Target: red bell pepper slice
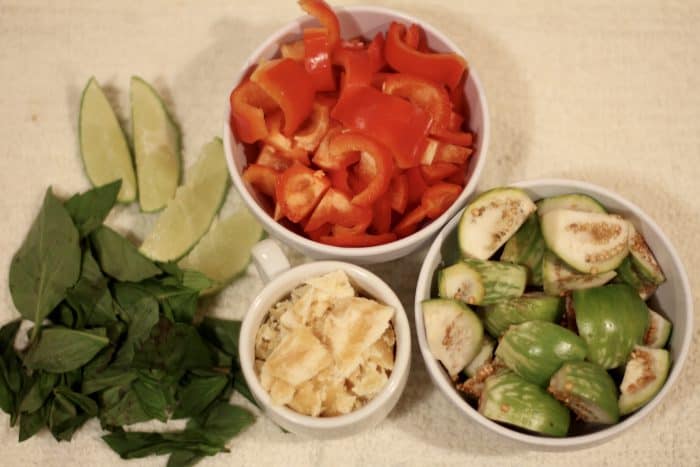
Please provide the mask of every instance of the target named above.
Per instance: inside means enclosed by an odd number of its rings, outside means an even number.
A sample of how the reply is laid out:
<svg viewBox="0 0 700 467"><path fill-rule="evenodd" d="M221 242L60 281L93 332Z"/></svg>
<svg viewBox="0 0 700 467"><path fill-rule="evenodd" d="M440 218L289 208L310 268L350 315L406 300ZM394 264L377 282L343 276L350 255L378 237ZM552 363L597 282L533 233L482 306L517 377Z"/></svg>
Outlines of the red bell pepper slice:
<svg viewBox="0 0 700 467"><path fill-rule="evenodd" d="M446 162L460 165L465 164L472 153L472 149L465 147L442 142L438 146L435 157L435 162Z"/></svg>
<svg viewBox="0 0 700 467"><path fill-rule="evenodd" d="M394 168L392 156L388 149L373 139L355 131L349 131L338 135L331 139L329 146L329 153L334 157L350 152L362 152L358 164L363 170L372 173L371 181L362 191L353 197L352 203L362 206L370 206L388 190Z"/></svg>
<svg viewBox="0 0 700 467"><path fill-rule="evenodd" d="M292 160L279 155L274 147L266 144L261 150L256 160L256 164L267 167L277 171L283 171L290 167L293 162Z"/></svg>
<svg viewBox="0 0 700 467"><path fill-rule="evenodd" d="M305 57L305 49L303 40L296 41L290 42L280 45L280 53L283 58L290 58L297 61L304 61Z"/></svg>
<svg viewBox="0 0 700 467"><path fill-rule="evenodd" d="M283 215L287 217L290 221L298 223L312 212L330 186L330 181L322 171L315 171L298 163L297 162L279 176L276 186L276 199Z"/></svg>
<svg viewBox="0 0 700 467"><path fill-rule="evenodd" d="M282 58L269 61L259 65L252 74L250 79L257 84L279 105L284 115L284 123L283 134L290 138L311 113L314 99L315 89L303 64L289 58Z"/></svg>
<svg viewBox="0 0 700 467"><path fill-rule="evenodd" d="M333 171L338 171L344 169L360 160L360 156L359 152L349 152L338 154L331 154L329 149L330 141L337 135L341 134L342 127L338 126L334 126L327 132L321 141L313 157L313 162L324 170Z"/></svg>
<svg viewBox="0 0 700 467"><path fill-rule="evenodd" d="M464 59L455 53L427 53L416 50L408 46L404 40L406 29L404 25L394 22L390 26L386 39L385 52L385 57L389 65L394 69L402 73L407 73L423 77L445 85L452 89L458 85L466 67Z"/></svg>
<svg viewBox="0 0 700 467"><path fill-rule="evenodd" d="M342 82L341 89L358 85L369 85L373 83L373 77L385 64L383 55L384 41L384 36L379 32L367 48L347 47L343 44L336 48L333 54L333 63L340 66L344 69L344 73L342 77Z"/></svg>
<svg viewBox="0 0 700 467"><path fill-rule="evenodd" d="M388 192L376 201L373 206L373 215L371 225L377 234L382 234L390 232L391 228L392 216L391 198Z"/></svg>
<svg viewBox="0 0 700 467"><path fill-rule="evenodd" d="M299 5L304 11L318 20L325 29L328 37L329 50L333 50L340 41L340 26L338 18L332 8L323 0L299 0Z"/></svg>
<svg viewBox="0 0 700 467"><path fill-rule="evenodd" d="M324 29L308 28L303 31L304 57L304 64L307 72L317 91L334 91L336 87L335 79L333 73L330 57L331 51L328 40L328 36Z"/></svg>
<svg viewBox="0 0 700 467"><path fill-rule="evenodd" d="M449 176L444 179L445 182L458 185L460 186L464 186L466 182L467 165L462 165L456 172Z"/></svg>
<svg viewBox="0 0 700 467"><path fill-rule="evenodd" d="M332 229L331 224L325 224L315 230L306 232L310 239L319 242L322 236L326 236L331 235Z"/></svg>
<svg viewBox="0 0 700 467"><path fill-rule="evenodd" d="M276 184L280 172L268 167L258 164L250 164L243 172L243 179L247 181L255 190L272 198L275 199L276 195Z"/></svg>
<svg viewBox="0 0 700 467"><path fill-rule="evenodd" d="M231 126L237 139L245 143L253 143L264 138L267 134L267 128L265 122L265 113L270 111L277 107L277 103L269 96L263 90L260 86L250 81L245 81L232 91L230 97L231 117L230 115Z"/></svg>
<svg viewBox="0 0 700 467"><path fill-rule="evenodd" d="M389 195L391 208L399 214L404 214L408 202L408 194L409 190L408 185L408 180L407 175L402 173L393 177L388 193Z"/></svg>
<svg viewBox="0 0 700 467"><path fill-rule="evenodd" d="M405 237L412 234L418 229L418 225L426 218L426 209L421 205L419 205L404 216L394 228L393 230L399 238Z"/></svg>
<svg viewBox="0 0 700 467"><path fill-rule="evenodd" d="M353 191L349 185L348 180L348 170L345 168L337 170L331 170L327 172L330 179L333 187L345 193L352 197Z"/></svg>
<svg viewBox="0 0 700 467"><path fill-rule="evenodd" d="M337 234L330 236L321 236L320 242L335 246L346 247L366 247L384 244L394 241L398 237L393 233L388 233L375 235L363 233L358 234Z"/></svg>
<svg viewBox="0 0 700 467"><path fill-rule="evenodd" d="M447 143L468 147L473 145L473 134L468 132L457 131L447 130L443 130L435 134L436 138Z"/></svg>
<svg viewBox="0 0 700 467"><path fill-rule="evenodd" d="M327 133L330 126L330 111L329 106L317 102L314 103L312 112L310 116L304 124L293 137L294 141L296 147L304 149L306 151L312 152L316 150L324 136Z"/></svg>
<svg viewBox="0 0 700 467"><path fill-rule="evenodd" d="M422 165L420 168L423 177L429 186L443 180L456 172L460 169L460 166L455 164L443 162L434 162L433 164L427 165Z"/></svg>
<svg viewBox="0 0 700 467"><path fill-rule="evenodd" d="M300 147L296 147L292 139L284 135L281 131L283 116L281 112L272 112L266 119L268 133L263 141L276 149L278 154L292 161L296 161L307 166L309 165L309 158L306 150Z"/></svg>
<svg viewBox="0 0 700 467"><path fill-rule="evenodd" d="M419 154L430 124L430 118L423 109L401 98L384 94L371 86L355 86L345 88L331 114L333 118L339 121L346 127L363 133L386 145L393 155L396 165L401 168L409 168L419 164Z"/></svg>
<svg viewBox="0 0 700 467"><path fill-rule="evenodd" d="M429 187L424 193L421 200L421 205L425 210L426 217L430 219L435 219L441 215L452 205L462 192L462 187L454 184L441 182Z"/></svg>
<svg viewBox="0 0 700 467"><path fill-rule="evenodd" d="M382 89L384 93L404 98L426 111L432 118L430 129L432 133L445 129L449 126L451 113L451 103L447 92L444 87L430 80L416 76L403 73L398 73L387 76L384 81Z"/></svg>
<svg viewBox="0 0 700 467"><path fill-rule="evenodd" d="M420 27L416 24L411 24L406 30L404 41L408 47L414 49L418 49L419 44L420 40L421 31Z"/></svg>
<svg viewBox="0 0 700 467"><path fill-rule="evenodd" d="M460 131L464 121L464 117L456 112L452 111L450 117L448 125L447 130L452 131Z"/></svg>
<svg viewBox="0 0 700 467"><path fill-rule="evenodd" d="M314 231L321 227L326 223L331 224L340 225L349 228L360 226L366 227L371 221L372 212L368 209L351 203L349 196L341 191L331 187L325 193L311 215L304 228L304 232Z"/></svg>
<svg viewBox="0 0 700 467"><path fill-rule="evenodd" d="M420 201L423 194L428 186L419 167L415 167L407 170L405 174L407 178L408 191L407 196L408 200L407 201L410 206Z"/></svg>

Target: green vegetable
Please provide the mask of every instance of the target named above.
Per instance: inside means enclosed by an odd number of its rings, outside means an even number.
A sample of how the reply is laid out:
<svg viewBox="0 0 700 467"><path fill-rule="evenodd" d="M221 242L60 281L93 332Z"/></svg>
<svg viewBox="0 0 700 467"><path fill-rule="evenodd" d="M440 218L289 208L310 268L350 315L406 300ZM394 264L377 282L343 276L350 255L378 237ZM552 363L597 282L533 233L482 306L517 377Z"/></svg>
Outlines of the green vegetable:
<svg viewBox="0 0 700 467"><path fill-rule="evenodd" d="M625 415L634 412L645 405L660 391L667 379L671 361L670 354L667 350L636 346L631 354L626 366L620 389L621 394L618 402L621 415Z"/></svg>
<svg viewBox="0 0 700 467"><path fill-rule="evenodd" d="M115 322L117 318L112 297L108 287L108 280L102 273L90 250L86 249L83 253L81 272L79 280L66 294L66 302L76 314L75 321L75 327L92 326L102 326Z"/></svg>
<svg viewBox="0 0 700 467"><path fill-rule="evenodd" d="M630 221L628 222L629 228L629 249L632 262L642 278L651 283L657 286L665 282L666 278L653 253L647 244L644 238Z"/></svg>
<svg viewBox="0 0 700 467"><path fill-rule="evenodd" d="M117 200L117 196L121 186L121 180L115 181L93 189L81 194L77 194L73 196L65 203L65 207L79 231L80 237L85 237L101 225L106 217L113 207Z"/></svg>
<svg viewBox="0 0 700 467"><path fill-rule="evenodd" d="M105 336L104 328L80 331L59 327L43 328L38 341L31 346L23 362L30 369L59 373L67 372L78 368L91 360L109 341Z"/></svg>
<svg viewBox="0 0 700 467"><path fill-rule="evenodd" d="M102 270L107 274L120 281L130 281L137 282L157 275L162 272L154 263L139 253L133 244L113 230L105 226L101 226L90 235L90 240Z"/></svg>
<svg viewBox="0 0 700 467"><path fill-rule="evenodd" d="M480 368L492 360L495 346L495 343L492 339L485 335L482 340L481 348L473 359L466 367L464 371L468 377L474 377Z"/></svg>
<svg viewBox="0 0 700 467"><path fill-rule="evenodd" d="M526 286L527 270L522 266L514 264L472 259L465 259L441 270L438 276L439 297L459 300L470 305L488 305L506 299L522 295Z"/></svg>
<svg viewBox="0 0 700 467"><path fill-rule="evenodd" d="M551 252L547 251L544 255L542 269L543 267L543 289L546 294L554 296L559 296L564 294L569 291L597 287L605 284L616 276L616 271L610 271L598 274L583 274L576 271L568 266Z"/></svg>
<svg viewBox="0 0 700 467"><path fill-rule="evenodd" d="M538 215L533 213L527 219L514 235L507 241L501 254L500 261L515 263L528 267L528 284L537 285L542 285L542 262L546 247L541 233Z"/></svg>
<svg viewBox="0 0 700 467"><path fill-rule="evenodd" d="M638 272L631 259L631 255L628 255L616 270L617 276L616 281L628 284L635 289L643 300L646 300L653 295L657 288L657 285L647 280Z"/></svg>
<svg viewBox="0 0 700 467"><path fill-rule="evenodd" d="M511 325L537 320L542 321L557 322L562 313L562 300L558 297L552 297L537 292L526 294L522 296L501 301L485 307L482 314L484 325L488 332L494 337L499 337L503 335Z"/></svg>
<svg viewBox="0 0 700 467"><path fill-rule="evenodd" d="M587 195L576 193L567 194L544 198L540 200L536 203L537 209L537 213L540 217L551 211L559 209L565 209L583 212L607 213L605 207L595 199Z"/></svg>
<svg viewBox="0 0 700 467"><path fill-rule="evenodd" d="M648 309L649 315L649 325L644 335L643 342L644 345L651 348L661 348L665 347L669 339L672 329L672 323L661 315L651 309Z"/></svg>
<svg viewBox="0 0 700 467"><path fill-rule="evenodd" d="M548 390L552 395L576 413L577 417L586 422L598 424L615 424L619 419L619 415L617 389L613 380L607 372L599 366L589 362L578 361L565 363L551 379Z"/></svg>

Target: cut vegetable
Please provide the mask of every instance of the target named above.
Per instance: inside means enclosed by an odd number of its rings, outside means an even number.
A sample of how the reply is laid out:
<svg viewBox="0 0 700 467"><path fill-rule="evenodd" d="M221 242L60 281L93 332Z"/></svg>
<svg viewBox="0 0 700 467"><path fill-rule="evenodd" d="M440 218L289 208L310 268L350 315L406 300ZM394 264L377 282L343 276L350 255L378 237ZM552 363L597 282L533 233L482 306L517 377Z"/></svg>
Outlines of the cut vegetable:
<svg viewBox="0 0 700 467"><path fill-rule="evenodd" d="M618 282L626 283L635 289L643 300L646 300L651 297L656 290L657 286L641 276L638 272L631 259L631 255L628 255L616 270Z"/></svg>
<svg viewBox="0 0 700 467"><path fill-rule="evenodd" d="M618 216L600 213L595 213L561 209L548 212L541 217L541 228L547 247L561 259L576 270L588 274L598 274L613 270L618 267L628 253L628 222Z"/></svg>
<svg viewBox="0 0 700 467"><path fill-rule="evenodd" d="M180 132L157 92L146 82L138 77L132 77L130 94L132 118L132 133L136 166L138 177L139 202L143 211L150 212L162 209L173 196L180 180L181 162Z"/></svg>
<svg viewBox="0 0 700 467"><path fill-rule="evenodd" d="M480 368L492 360L495 346L494 340L487 336L484 336L482 340L481 347L477 354L467 366L464 370L468 377L474 377Z"/></svg>
<svg viewBox="0 0 700 467"><path fill-rule="evenodd" d="M457 299L468 304L483 305L494 303L498 301L522 295L526 286L527 270L522 266L513 264L470 259L466 259L440 271L438 279L439 294L443 298Z"/></svg>
<svg viewBox="0 0 700 467"><path fill-rule="evenodd" d="M636 346L633 351L625 369L624 377L620 386L621 394L619 401L619 408L622 415L632 413L647 404L661 389L667 378L670 367L670 355L668 351L661 349L654 349L640 346Z"/></svg>
<svg viewBox="0 0 700 467"><path fill-rule="evenodd" d="M588 350L588 360L598 364L607 369L615 368L625 363L634 346L641 343L648 326L648 310L645 304L631 287L625 284L612 284L606 286L583 290L574 291L572 295L576 318L576 322L579 334L586 343Z"/></svg>
<svg viewBox="0 0 700 467"><path fill-rule="evenodd" d="M479 402L479 412L487 418L519 427L527 430L546 435L562 437L567 434L570 421L570 415L568 410L542 388L525 380L512 372L503 372L490 377L486 381L485 386Z"/></svg>
<svg viewBox="0 0 700 467"><path fill-rule="evenodd" d="M530 321L540 321L557 322L562 314L562 300L558 297L554 297L535 292L495 303L484 308L483 313L483 318L484 326L492 337L499 337L503 335L511 325L515 325Z"/></svg>
<svg viewBox="0 0 700 467"><path fill-rule="evenodd" d="M639 233L631 222L629 224L629 250L631 254L631 260L636 269L644 279L657 286L663 283L666 279L653 253L647 244L643 236Z"/></svg>
<svg viewBox="0 0 700 467"><path fill-rule="evenodd" d="M451 377L455 378L474 358L480 350L483 337L483 326L476 314L469 308L459 301L443 299L435 299L422 302L422 306L426 335L429 347L433 356L443 364Z"/></svg>
<svg viewBox="0 0 700 467"><path fill-rule="evenodd" d="M586 356L586 344L581 338L569 330L553 323L541 321L532 321L511 326L503 336L496 350L496 354L505 364L509 368L527 380L544 388L552 376L565 361L582 361Z"/></svg>
<svg viewBox="0 0 700 467"><path fill-rule="evenodd" d="M126 138L114 112L107 99L95 78L91 78L84 89L81 100L79 120L79 130L80 150L88 178L94 186L101 186L121 178L122 184L118 196L118 202L128 203L135 199L137 190L136 181L131 155Z"/></svg>
<svg viewBox="0 0 700 467"><path fill-rule="evenodd" d="M558 296L562 295L569 291L584 289L602 286L614 278L617 273L613 271L597 274L582 274L572 269L552 253L548 251L544 254L542 266L543 276L543 287L544 291L547 295Z"/></svg>
<svg viewBox="0 0 700 467"><path fill-rule="evenodd" d="M607 213L605 207L599 202L593 198L587 195L576 193L561 195L541 199L537 203L537 212L540 217L551 211L562 209L584 212Z"/></svg>
<svg viewBox="0 0 700 467"><path fill-rule="evenodd" d="M209 230L189 253L178 263L181 268L199 271L216 283L214 287L207 289L202 293L211 293L226 285L245 270L250 261L251 249L261 238L263 231L262 227L246 207L242 207L230 216L213 224Z"/></svg>
<svg viewBox="0 0 700 467"><path fill-rule="evenodd" d="M524 223L518 230L506 243L500 259L501 261L510 262L523 265L528 268L528 284L537 285L542 285L542 260L546 249L539 225L539 217L535 214L531 214Z"/></svg>
<svg viewBox="0 0 700 467"><path fill-rule="evenodd" d="M460 220L458 233L460 249L464 257L471 257L484 260L490 257L516 232L530 214L535 211L536 207L527 194L522 190L515 188L496 188L482 194L466 207Z"/></svg>
<svg viewBox="0 0 700 467"><path fill-rule="evenodd" d="M224 157L222 141L218 137L204 146L197 161L189 171L185 184L177 189L174 198L169 201L165 209L160 215L153 229L142 243L140 250L144 255L154 260L165 262L179 259L190 250L195 243L205 234L223 202L228 188L229 178Z"/></svg>
<svg viewBox="0 0 700 467"><path fill-rule="evenodd" d="M672 328L672 325L670 321L666 319L658 313L649 308L648 310L649 316L649 325L644 335L643 342L644 345L651 348L664 348L670 336Z"/></svg>
<svg viewBox="0 0 700 467"><path fill-rule="evenodd" d="M599 366L593 363L580 361L581 362L566 362L552 377L548 390L552 395L575 413L577 417L587 423L602 424L614 424L619 420L618 397L617 389L613 380L607 372Z"/></svg>

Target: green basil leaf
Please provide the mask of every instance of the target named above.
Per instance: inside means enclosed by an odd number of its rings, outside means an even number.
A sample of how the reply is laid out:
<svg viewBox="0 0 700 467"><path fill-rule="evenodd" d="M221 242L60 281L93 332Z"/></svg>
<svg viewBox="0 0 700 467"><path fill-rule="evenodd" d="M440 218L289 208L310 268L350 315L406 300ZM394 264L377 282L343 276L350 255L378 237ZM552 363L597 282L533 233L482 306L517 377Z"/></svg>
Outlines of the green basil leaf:
<svg viewBox="0 0 700 467"><path fill-rule="evenodd" d="M14 344L15 338L21 324L22 319L17 319L3 325L0 329L0 354L4 356L9 349L10 351Z"/></svg>
<svg viewBox="0 0 700 467"><path fill-rule="evenodd" d="M238 346L241 322L236 320L228 320L209 317L205 317L198 327L199 333L211 342L233 357L237 358L238 354Z"/></svg>
<svg viewBox="0 0 700 467"><path fill-rule="evenodd" d="M106 337L104 328L80 331L61 327L52 327L43 330L38 342L34 343L27 354L24 361L25 365L31 369L38 370L43 370L54 373L62 373L71 371L87 363L103 348L110 342Z"/></svg>
<svg viewBox="0 0 700 467"><path fill-rule="evenodd" d="M4 360L0 359L0 409L9 414L13 414L16 410L16 397L14 393L10 388L9 384L6 380L5 374L8 372Z"/></svg>
<svg viewBox="0 0 700 467"><path fill-rule="evenodd" d="M163 391L158 383L152 380L143 377L136 380L132 386L143 410L151 418L159 420L163 422L167 421L168 417L167 411L168 407L168 403Z"/></svg>
<svg viewBox="0 0 700 467"><path fill-rule="evenodd" d="M99 415L102 425L108 427L117 427L147 421L152 418L143 408L136 392L131 388L124 389L123 387L115 387L105 391L102 395L103 406Z"/></svg>
<svg viewBox="0 0 700 467"><path fill-rule="evenodd" d="M81 326L104 326L117 320L111 295L107 286L108 280L102 273L97 262L88 248L83 251L81 272L79 280L66 294L66 301L73 309L82 314L83 318Z"/></svg>
<svg viewBox="0 0 700 467"><path fill-rule="evenodd" d="M117 199L117 195L121 186L121 179L108 184L94 188L81 194L77 194L73 196L65 203L65 207L79 231L80 236L84 237L100 226L115 204Z"/></svg>
<svg viewBox="0 0 700 467"><path fill-rule="evenodd" d="M138 348L142 343L146 339L150 336L152 330L159 320L158 304L153 297L147 296L123 309L123 310L128 319L129 324L127 332L127 337L120 349L114 362L115 366L125 367L131 364Z"/></svg>
<svg viewBox="0 0 700 467"><path fill-rule="evenodd" d="M192 377L185 387L180 391L179 395L180 403L173 413L173 419L185 418L198 415L205 411L218 396L222 393L228 382L227 376L223 375L205 377Z"/></svg>
<svg viewBox="0 0 700 467"><path fill-rule="evenodd" d="M177 432L160 433L146 432L125 432L120 430L103 436L103 440L124 459L140 458L152 455L163 455L175 452L186 451L197 453L202 456L213 455L226 449L211 444L198 433L186 430Z"/></svg>
<svg viewBox="0 0 700 467"><path fill-rule="evenodd" d="M21 401L19 409L22 412L32 413L40 409L48 397L52 392L54 387L58 383L60 376L54 373L40 372L36 372L32 377L33 383Z"/></svg>
<svg viewBox="0 0 700 467"><path fill-rule="evenodd" d="M104 371L85 377L82 383L81 392L84 394L91 394L105 389L110 387L119 386L126 386L131 384L138 376L135 371L120 369L122 368L107 368Z"/></svg>
<svg viewBox="0 0 700 467"><path fill-rule="evenodd" d="M190 419L186 426L186 431L190 431L201 435L211 443L215 445L225 446L228 441L255 421L255 416L247 410L239 406L235 406L224 402L218 402L207 411L201 415Z"/></svg>
<svg viewBox="0 0 700 467"><path fill-rule="evenodd" d="M189 467L193 466L203 459L204 455L196 451L177 450L173 451L169 457L166 467Z"/></svg>
<svg viewBox="0 0 700 467"><path fill-rule="evenodd" d="M161 270L151 261L141 254L131 242L113 230L103 225L99 227L90 234L90 240L101 269L110 276L121 281L130 281L137 282L159 274Z"/></svg>
<svg viewBox="0 0 700 467"><path fill-rule="evenodd" d="M250 402L257 407L259 407L258 403L255 399L245 380L241 369L237 368L233 374L233 388Z"/></svg>
<svg viewBox="0 0 700 467"><path fill-rule="evenodd" d="M48 412L47 406L43 406L40 410L35 411L31 413L24 413L20 415L19 438L19 443L31 437L41 430L47 424Z"/></svg>
<svg viewBox="0 0 700 467"><path fill-rule="evenodd" d="M157 325L152 328L149 338L145 340L134 356L132 367L147 369L158 369L170 372L182 371L197 368L211 368L213 361L213 356L206 343L199 335L193 326L182 323L175 323L165 318L161 317Z"/></svg>
<svg viewBox="0 0 700 467"><path fill-rule="evenodd" d="M71 328L83 328L83 317L70 306L66 301L62 301L49 315L48 318L51 322L57 325L60 325Z"/></svg>
<svg viewBox="0 0 700 467"><path fill-rule="evenodd" d="M59 386L54 389L54 394L62 396L66 400L72 403L75 407L80 409L84 413L92 417L97 415L98 411L97 403L89 397L83 394L73 391L68 386Z"/></svg>
<svg viewBox="0 0 700 467"><path fill-rule="evenodd" d="M77 282L80 271L81 254L78 239L78 232L68 213L60 201L54 197L49 189L46 194L42 208L30 229L22 245L13 258L10 268L9 277L10 292L15 305L24 318L28 319L39 325L53 309L64 299L67 289Z"/></svg>
<svg viewBox="0 0 700 467"><path fill-rule="evenodd" d="M141 294L147 294L152 296L158 300L163 312L167 316L172 316L174 321L187 323L191 323L197 310L197 302L199 295L198 291L183 286L178 284L168 284L161 280L148 279L139 283L130 283L127 287L122 286L122 295L126 288L133 297Z"/></svg>

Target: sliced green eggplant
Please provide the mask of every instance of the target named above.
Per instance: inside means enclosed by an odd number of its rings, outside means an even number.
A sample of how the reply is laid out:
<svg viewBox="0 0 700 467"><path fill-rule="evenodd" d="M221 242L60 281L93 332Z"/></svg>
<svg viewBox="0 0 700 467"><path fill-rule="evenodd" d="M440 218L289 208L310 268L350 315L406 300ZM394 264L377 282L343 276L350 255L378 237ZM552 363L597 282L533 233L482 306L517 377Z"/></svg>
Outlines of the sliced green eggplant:
<svg viewBox="0 0 700 467"><path fill-rule="evenodd" d="M616 368L624 364L635 345L640 344L648 327L649 317L647 307L636 291L626 284L612 284L601 287L574 291L572 295L576 318L576 322L579 334L586 343L588 350L588 360L601 366L606 369Z"/></svg>
<svg viewBox="0 0 700 467"><path fill-rule="evenodd" d="M434 357L442 363L452 378L456 377L478 353L481 348L483 336L483 326L476 314L468 307L460 301L444 299L433 299L422 302L422 309L425 326L426 335L429 347Z"/></svg>
<svg viewBox="0 0 700 467"><path fill-rule="evenodd" d="M598 274L611 271L618 267L629 251L628 246L628 235L629 231L628 222L618 216L609 214L585 212L562 209L558 209L549 212L541 217L541 226L543 237L548 248L566 263L577 271L587 274Z"/></svg>
<svg viewBox="0 0 700 467"><path fill-rule="evenodd" d="M558 297L548 296L538 292L525 294L520 297L504 300L485 307L482 315L485 328L493 337L500 337L506 332L509 326L535 320L554 322L558 321L562 313L562 300Z"/></svg>
<svg viewBox="0 0 700 467"><path fill-rule="evenodd" d="M618 396L617 387L609 374L600 366L589 362L577 361L564 363L551 379L548 390L552 395L575 413L577 417L585 422L596 424L615 424L619 419Z"/></svg>
<svg viewBox="0 0 700 467"><path fill-rule="evenodd" d="M543 275L543 287L544 291L547 295L558 296L562 295L569 291L589 288L601 286L613 279L616 275L616 271L610 271L598 274L582 274L572 269L551 252L548 251L544 254L542 267Z"/></svg>
<svg viewBox="0 0 700 467"><path fill-rule="evenodd" d="M542 388L529 382L512 372L501 372L490 377L486 380L480 400L478 409L481 414L492 420L516 426L520 428L544 435L562 437L567 434L570 422L570 415L568 410Z"/></svg>
<svg viewBox="0 0 700 467"><path fill-rule="evenodd" d="M638 231L630 221L629 224L629 248L632 262L637 270L643 278L657 286L665 282L666 278L653 253L646 242L644 238Z"/></svg>
<svg viewBox="0 0 700 467"><path fill-rule="evenodd" d="M522 266L514 264L472 259L465 259L438 272L438 290L440 297L459 300L470 305L485 305L509 298L522 295L526 286L527 270Z"/></svg>
<svg viewBox="0 0 700 467"><path fill-rule="evenodd" d="M506 242L502 253L500 259L502 261L520 264L528 268L528 284L535 285L542 285L542 260L545 250L545 244L541 233L538 216L532 213L514 235Z"/></svg>
<svg viewBox="0 0 700 467"><path fill-rule="evenodd" d="M626 283L635 289L643 300L650 298L657 289L657 285L656 285L643 277L638 272L631 259L631 255L628 255L616 270L617 275L616 280L618 282Z"/></svg>
<svg viewBox="0 0 700 467"><path fill-rule="evenodd" d="M542 216L551 211L559 209L565 209L586 212L607 213L605 207L595 199L587 195L576 193L567 194L550 197L542 199L536 202L538 216Z"/></svg>
<svg viewBox="0 0 700 467"><path fill-rule="evenodd" d="M492 360L483 364L476 370L475 374L471 376L464 382L456 385L456 389L464 393L468 398L478 400L482 395L486 380L492 376L504 372L512 372L497 358L493 358Z"/></svg>
<svg viewBox="0 0 700 467"><path fill-rule="evenodd" d="M663 349L653 349L648 347L636 346L633 351L627 364L620 388L619 408L622 415L632 413L647 404L662 388L668 376L671 360L669 352Z"/></svg>
<svg viewBox="0 0 700 467"><path fill-rule="evenodd" d="M485 260L489 258L516 232L530 214L537 208L525 191L520 189L507 187L503 187L490 190L480 195L469 205L465 209L461 217L458 229L458 239L461 252L464 257L470 257Z"/></svg>
<svg viewBox="0 0 700 467"><path fill-rule="evenodd" d="M476 375L479 369L484 365L491 361L493 357L493 353L495 346L494 340L484 334L480 349L476 355L466 367L465 372L468 377L472 377Z"/></svg>
<svg viewBox="0 0 700 467"><path fill-rule="evenodd" d="M586 343L578 336L569 330L551 322L539 321L530 321L517 325L511 326L501 339L496 351L496 356L500 358L506 366L527 380L544 388L552 376L565 361L580 361L586 358Z"/></svg>
<svg viewBox="0 0 700 467"><path fill-rule="evenodd" d="M672 329L672 323L661 315L651 309L648 309L649 317L649 325L644 335L643 341L643 345L651 348L664 348L670 336Z"/></svg>

